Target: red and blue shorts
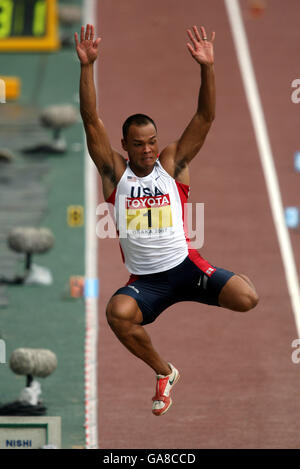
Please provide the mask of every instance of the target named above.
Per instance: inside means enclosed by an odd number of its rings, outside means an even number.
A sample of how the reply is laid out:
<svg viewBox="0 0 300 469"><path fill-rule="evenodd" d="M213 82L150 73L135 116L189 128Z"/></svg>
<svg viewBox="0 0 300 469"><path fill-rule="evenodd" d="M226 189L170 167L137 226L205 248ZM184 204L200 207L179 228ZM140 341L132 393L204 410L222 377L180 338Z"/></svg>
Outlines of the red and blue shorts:
<svg viewBox="0 0 300 469"><path fill-rule="evenodd" d="M197 251L192 250L183 262L177 266L169 270L158 273L143 275L131 275L127 284L116 291L113 296L119 294L129 295L135 299L143 315L143 319L142 326L151 323L166 309L176 303L188 301L198 302L209 305L219 306L218 300L221 289L234 274L233 272L211 265L200 256Z"/></svg>

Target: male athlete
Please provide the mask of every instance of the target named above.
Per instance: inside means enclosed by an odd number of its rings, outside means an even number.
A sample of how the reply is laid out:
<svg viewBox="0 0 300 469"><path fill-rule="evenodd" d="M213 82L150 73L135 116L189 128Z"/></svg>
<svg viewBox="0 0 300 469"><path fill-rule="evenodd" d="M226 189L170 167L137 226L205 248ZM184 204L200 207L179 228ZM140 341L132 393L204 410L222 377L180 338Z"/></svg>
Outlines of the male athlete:
<svg viewBox="0 0 300 469"><path fill-rule="evenodd" d="M172 403L170 391L179 378L179 372L172 364L164 360L154 349L149 336L143 326L152 322L168 307L180 301L191 301L223 307L231 310L245 312L255 307L259 299L252 283L245 275L234 273L209 264L195 249L191 249L184 230L183 214L189 191L189 164L201 149L214 118L215 108L214 54L213 50L214 32L209 42L204 27L198 30L196 26L186 32L191 40L186 45L193 59L200 65L201 79L197 111L179 139L169 145L159 154L156 125L150 117L140 114L130 116L123 125L122 147L128 155L128 162L112 148L106 130L96 111L96 96L93 74L93 65L97 57L101 38L94 39L94 27L90 24L82 28L80 37L75 33L76 50L81 64L80 89L80 108L85 130L89 152L101 176L104 196L107 201L115 205L116 222L118 231L125 228L126 236L119 237L125 264L131 275L128 284L114 293L107 306L107 319L110 327L124 346L153 369L156 374L156 393L153 398L152 413L157 416L165 414Z"/></svg>

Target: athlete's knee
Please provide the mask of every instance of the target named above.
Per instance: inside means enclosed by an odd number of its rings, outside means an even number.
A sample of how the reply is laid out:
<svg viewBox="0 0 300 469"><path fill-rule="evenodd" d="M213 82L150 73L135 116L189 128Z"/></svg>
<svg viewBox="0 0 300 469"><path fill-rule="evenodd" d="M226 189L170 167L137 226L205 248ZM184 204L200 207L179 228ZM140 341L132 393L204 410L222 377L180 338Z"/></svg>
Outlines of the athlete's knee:
<svg viewBox="0 0 300 469"><path fill-rule="evenodd" d="M128 327L131 323L137 324L143 320L139 317L139 311L136 303L134 299L128 296L124 295L114 295L110 300L107 306L106 311L106 316L108 323L113 330Z"/></svg>
<svg viewBox="0 0 300 469"><path fill-rule="evenodd" d="M242 275L234 275L227 283L221 292L220 297L219 305L235 311L242 312L246 312L251 310L257 306L259 299L256 291L253 285L249 280L249 279Z"/></svg>
<svg viewBox="0 0 300 469"><path fill-rule="evenodd" d="M220 305L228 309L235 311L244 313L249 311L256 307L258 303L259 299L257 295L254 291L252 292L246 291L248 292L238 292L234 294L227 300L226 299L221 302Z"/></svg>
<svg viewBox="0 0 300 469"><path fill-rule="evenodd" d="M257 294L254 290L250 290L245 293L241 294L239 300L239 311L242 312L247 312L251 310L256 307L259 301L259 298Z"/></svg>
<svg viewBox="0 0 300 469"><path fill-rule="evenodd" d="M118 321L126 320L128 316L126 305L124 306L120 300L115 296L110 299L110 300L107 306L106 311L106 317L109 325L111 326L115 325Z"/></svg>
<svg viewBox="0 0 300 469"><path fill-rule="evenodd" d="M246 312L251 310L255 308L259 302L259 298L255 288L253 284L249 278L244 275L240 274L239 276L243 279L245 280L248 285L249 286L246 286L243 292L243 302L242 307L243 305L243 311L241 312Z"/></svg>

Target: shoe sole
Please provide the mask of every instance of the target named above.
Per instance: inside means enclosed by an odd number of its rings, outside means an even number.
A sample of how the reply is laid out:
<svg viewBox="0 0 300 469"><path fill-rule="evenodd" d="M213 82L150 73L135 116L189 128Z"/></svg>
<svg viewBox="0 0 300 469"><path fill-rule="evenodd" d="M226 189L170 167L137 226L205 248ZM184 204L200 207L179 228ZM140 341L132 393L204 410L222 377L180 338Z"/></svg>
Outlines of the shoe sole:
<svg viewBox="0 0 300 469"><path fill-rule="evenodd" d="M170 399L170 402L168 406L164 411L159 413L154 413L152 410L153 415L158 416L164 415L170 408L173 402L171 397ZM179 371L178 374L174 381L173 386L172 384L172 389L173 387L178 381L180 377Z"/></svg>

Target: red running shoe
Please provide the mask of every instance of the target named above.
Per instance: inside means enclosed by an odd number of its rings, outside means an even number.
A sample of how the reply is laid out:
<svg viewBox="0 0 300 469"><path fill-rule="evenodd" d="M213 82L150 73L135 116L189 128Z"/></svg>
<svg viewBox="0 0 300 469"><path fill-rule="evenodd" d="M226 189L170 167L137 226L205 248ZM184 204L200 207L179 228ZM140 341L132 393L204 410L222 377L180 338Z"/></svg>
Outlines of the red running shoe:
<svg viewBox="0 0 300 469"><path fill-rule="evenodd" d="M173 387L179 379L180 375L177 369L170 363L168 363L172 371L169 375L165 376L161 375L157 375L156 392L155 396L152 398L153 404L152 409L152 413L157 416L165 414L168 410L172 404L172 400L170 396L170 392Z"/></svg>

